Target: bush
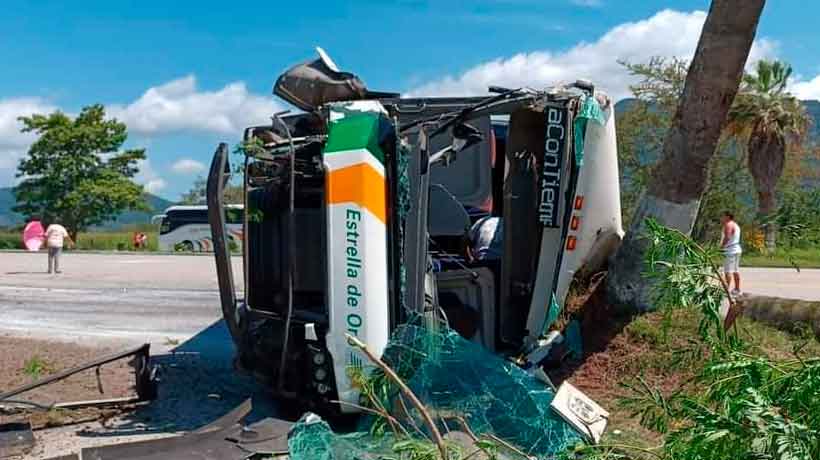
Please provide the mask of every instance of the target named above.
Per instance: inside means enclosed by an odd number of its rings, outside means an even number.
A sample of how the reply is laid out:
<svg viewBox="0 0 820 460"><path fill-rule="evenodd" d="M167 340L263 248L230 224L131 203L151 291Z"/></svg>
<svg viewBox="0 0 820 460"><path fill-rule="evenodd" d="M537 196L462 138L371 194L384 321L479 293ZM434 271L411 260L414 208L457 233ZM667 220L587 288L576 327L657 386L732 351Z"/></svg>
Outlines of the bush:
<svg viewBox="0 0 820 460"><path fill-rule="evenodd" d="M634 384L627 386L631 394L620 402L647 428L664 435L664 442L655 449L624 445L598 446L583 449L593 451L589 458L610 460L632 458L612 449L649 453L658 460L725 460L746 459L791 460L820 458L820 388L820 358L804 351L808 343L795 346L790 357L758 354L736 325L727 328L719 312L723 301L736 308L720 278L721 274L715 260L719 254L714 248L703 248L678 231L664 228L651 219L647 222L649 246L646 260L647 274L654 284L658 304L666 316L681 308L700 312L699 340L693 341L683 349L676 350L679 366L690 366L697 361L704 361L694 369L694 376L688 382L695 391L686 390L682 387L668 394L649 384L639 374Z"/></svg>
<svg viewBox="0 0 820 460"><path fill-rule="evenodd" d="M121 251L135 250L133 246L133 232L122 231L120 232L94 232L82 233L78 236L76 244L76 249L85 250L95 250L110 251L114 250ZM148 239L146 251L156 251L158 248L158 236L156 232L146 232Z"/></svg>
<svg viewBox="0 0 820 460"><path fill-rule="evenodd" d="M2 232L0 235L0 250L5 249L22 249L23 247L21 233Z"/></svg>

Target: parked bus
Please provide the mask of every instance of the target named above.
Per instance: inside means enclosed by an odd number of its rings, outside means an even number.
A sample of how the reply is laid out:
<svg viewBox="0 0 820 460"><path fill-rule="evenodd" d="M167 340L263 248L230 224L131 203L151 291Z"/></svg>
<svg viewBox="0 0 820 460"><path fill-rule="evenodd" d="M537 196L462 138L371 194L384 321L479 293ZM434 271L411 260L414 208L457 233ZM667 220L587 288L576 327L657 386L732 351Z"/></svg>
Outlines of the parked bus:
<svg viewBox="0 0 820 460"><path fill-rule="evenodd" d="M206 205L175 205L166 209L163 215L154 216L153 222L160 221L159 238L159 251L171 251L208 252L213 251L212 237L208 219L208 209ZM229 244L233 249L240 251L242 247L242 233L244 214L243 205L226 205L226 227Z"/></svg>

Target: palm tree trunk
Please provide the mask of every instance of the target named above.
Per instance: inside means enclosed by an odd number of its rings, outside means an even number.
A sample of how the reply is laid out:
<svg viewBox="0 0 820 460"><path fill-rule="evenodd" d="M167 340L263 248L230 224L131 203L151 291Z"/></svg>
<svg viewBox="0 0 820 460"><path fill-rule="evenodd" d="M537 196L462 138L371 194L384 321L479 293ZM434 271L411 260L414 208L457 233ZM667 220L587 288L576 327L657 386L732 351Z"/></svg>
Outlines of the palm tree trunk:
<svg viewBox="0 0 820 460"><path fill-rule="evenodd" d="M756 31L765 0L713 0L707 17L686 79L683 93L676 113L664 143L663 154L638 205L623 243L612 259L607 284L607 291L610 302L624 312L646 311L651 309L650 290L647 280L642 277L644 255L648 244L643 238L646 217L654 217L662 224L690 234L698 212L701 198L707 184L709 161L715 151L727 114L736 94Z"/></svg>
<svg viewBox="0 0 820 460"><path fill-rule="evenodd" d="M772 252L776 250L777 224L772 217L773 213L776 209L775 194L773 190L762 190L758 192L758 208L760 216L763 216L764 222L763 227L765 238L765 246L767 252Z"/></svg>

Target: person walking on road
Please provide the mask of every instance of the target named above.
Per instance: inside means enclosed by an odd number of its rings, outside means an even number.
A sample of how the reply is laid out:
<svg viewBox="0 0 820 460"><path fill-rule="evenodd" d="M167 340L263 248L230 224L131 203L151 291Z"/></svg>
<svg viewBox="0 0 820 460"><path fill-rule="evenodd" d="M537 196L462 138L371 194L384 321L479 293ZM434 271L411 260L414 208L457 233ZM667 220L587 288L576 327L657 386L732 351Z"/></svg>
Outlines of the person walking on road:
<svg viewBox="0 0 820 460"><path fill-rule="evenodd" d="M45 232L45 236L48 253L48 274L61 273L59 266L59 260L66 238L70 244L73 244L68 232L62 225L55 223L51 223L47 228Z"/></svg>
<svg viewBox="0 0 820 460"><path fill-rule="evenodd" d="M742 251L741 242L741 231L739 226L734 220L733 213L726 211L721 215L722 231L721 248L724 255L724 270L727 286L731 288L733 279L735 287L731 291L732 296L736 296L741 294L741 281L739 271L739 264Z"/></svg>

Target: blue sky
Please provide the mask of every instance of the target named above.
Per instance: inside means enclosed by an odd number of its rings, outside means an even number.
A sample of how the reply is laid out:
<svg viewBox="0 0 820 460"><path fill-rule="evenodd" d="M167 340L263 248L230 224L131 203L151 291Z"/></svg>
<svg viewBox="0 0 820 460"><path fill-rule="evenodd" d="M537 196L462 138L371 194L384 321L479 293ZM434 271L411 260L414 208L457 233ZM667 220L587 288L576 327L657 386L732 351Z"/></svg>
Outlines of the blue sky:
<svg viewBox="0 0 820 460"><path fill-rule="evenodd" d="M149 159L139 179L154 193L175 200L202 171L218 141L238 142L243 125L267 122L267 115L284 105L269 93L274 79L285 67L313 56L313 46L323 46L343 69L355 71L373 88L428 95L481 93L488 84L541 86L585 76L617 97L625 96L630 79L615 62L618 58L639 61L658 55L689 57L695 45L709 1L563 0L519 0L310 2L310 11L299 11L300 2L152 1L5 1L0 19L0 61L5 64L0 75L0 186L12 185L16 160L24 153L32 138L17 133L16 116L59 108L70 113L97 101L130 126L129 146L146 146ZM792 89L803 98L820 98L820 58L816 53L820 35L811 18L820 17L820 2L769 0L760 25L752 58L775 57L791 62L797 75Z"/></svg>

